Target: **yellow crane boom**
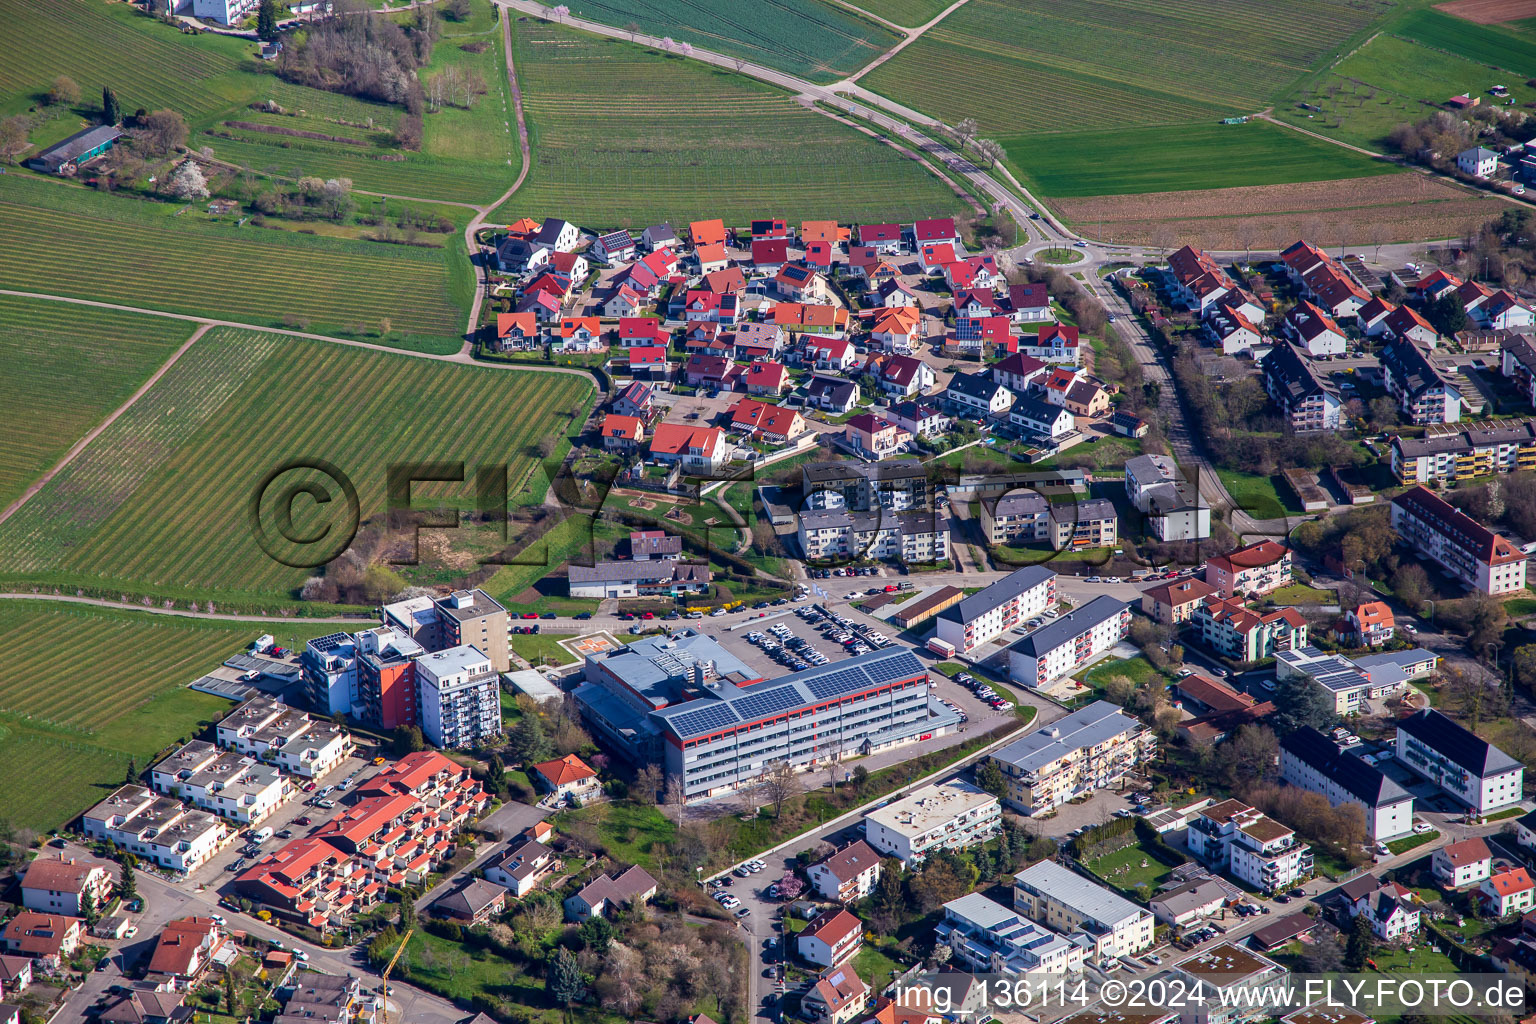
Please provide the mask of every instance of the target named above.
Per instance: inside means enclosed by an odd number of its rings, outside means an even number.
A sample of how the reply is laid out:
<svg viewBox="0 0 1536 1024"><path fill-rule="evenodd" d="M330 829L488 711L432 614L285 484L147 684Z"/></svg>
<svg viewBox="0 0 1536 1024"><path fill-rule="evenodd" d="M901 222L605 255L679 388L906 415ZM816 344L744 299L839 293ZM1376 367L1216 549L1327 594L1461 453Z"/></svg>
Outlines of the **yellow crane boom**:
<svg viewBox="0 0 1536 1024"><path fill-rule="evenodd" d="M388 979L393 968L404 951L409 940L415 928L410 928L405 933L399 946L381 975L381 980L384 998L381 1016L381 1024L389 1024L389 1012L388 1008L389 994Z"/></svg>

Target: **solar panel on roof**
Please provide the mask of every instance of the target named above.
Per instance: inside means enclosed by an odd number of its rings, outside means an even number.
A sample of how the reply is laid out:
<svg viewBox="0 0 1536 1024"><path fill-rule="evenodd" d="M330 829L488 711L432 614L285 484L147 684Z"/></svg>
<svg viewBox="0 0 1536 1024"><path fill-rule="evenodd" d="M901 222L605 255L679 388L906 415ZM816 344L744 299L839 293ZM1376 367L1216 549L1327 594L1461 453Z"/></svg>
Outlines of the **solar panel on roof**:
<svg viewBox="0 0 1536 1024"><path fill-rule="evenodd" d="M818 700L838 695L862 688L867 685L867 677L861 667L841 669L821 677L804 680L804 684Z"/></svg>
<svg viewBox="0 0 1536 1024"><path fill-rule="evenodd" d="M803 699L793 685L788 685L753 694L732 703L736 711L744 720L754 720L800 705Z"/></svg>
<svg viewBox="0 0 1536 1024"><path fill-rule="evenodd" d="M913 677L920 674L924 671L921 664L915 656L903 651L901 655L877 660L869 664L862 666L873 683L878 684L900 679Z"/></svg>
<svg viewBox="0 0 1536 1024"><path fill-rule="evenodd" d="M718 704L679 715L670 719L670 723L680 736L693 736L734 725L738 722L736 715L728 705Z"/></svg>

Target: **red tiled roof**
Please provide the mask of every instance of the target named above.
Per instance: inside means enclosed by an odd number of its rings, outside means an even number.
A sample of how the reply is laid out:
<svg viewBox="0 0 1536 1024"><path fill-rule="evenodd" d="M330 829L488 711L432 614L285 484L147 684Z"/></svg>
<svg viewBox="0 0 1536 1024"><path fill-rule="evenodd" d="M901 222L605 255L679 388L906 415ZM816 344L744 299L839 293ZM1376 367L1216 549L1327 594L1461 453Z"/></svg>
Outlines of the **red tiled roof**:
<svg viewBox="0 0 1536 1024"><path fill-rule="evenodd" d="M532 770L545 778L551 785L556 787L596 777L596 772L573 753L560 758L532 765Z"/></svg>
<svg viewBox="0 0 1536 1024"><path fill-rule="evenodd" d="M710 245L723 245L726 239L725 227L721 218L711 220L690 222L690 236L692 243L695 247Z"/></svg>
<svg viewBox="0 0 1536 1024"><path fill-rule="evenodd" d="M1509 869L1491 876L1486 882L1500 898L1515 895L1536 887L1526 869L1522 867Z"/></svg>
<svg viewBox="0 0 1536 1024"><path fill-rule="evenodd" d="M1449 844L1441 849L1440 853L1455 867L1461 867L1491 859L1491 852L1485 841L1479 837L1474 837Z"/></svg>
<svg viewBox="0 0 1536 1024"><path fill-rule="evenodd" d="M802 938L811 937L819 938L830 947L835 947L850 935L859 932L862 926L860 919L845 909L838 908L825 911L815 919L798 935Z"/></svg>
<svg viewBox="0 0 1536 1024"><path fill-rule="evenodd" d="M642 429L642 422L636 417L615 414L607 414L604 419L600 436L632 440L638 440Z"/></svg>

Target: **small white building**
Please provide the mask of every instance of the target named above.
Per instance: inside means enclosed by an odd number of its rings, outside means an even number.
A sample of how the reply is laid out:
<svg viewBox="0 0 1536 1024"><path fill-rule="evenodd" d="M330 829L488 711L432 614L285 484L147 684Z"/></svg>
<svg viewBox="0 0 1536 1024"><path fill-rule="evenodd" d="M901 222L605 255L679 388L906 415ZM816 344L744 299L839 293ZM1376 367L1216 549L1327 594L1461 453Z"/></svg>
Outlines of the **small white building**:
<svg viewBox="0 0 1536 1024"><path fill-rule="evenodd" d="M865 840L861 839L849 844L807 870L807 875L814 891L827 899L845 903L855 902L871 894L880 876L880 856Z"/></svg>
<svg viewBox="0 0 1536 1024"><path fill-rule="evenodd" d="M1460 152L1457 157L1457 166L1462 173L1479 178L1489 178L1496 173L1498 165L1498 153L1482 147L1473 147Z"/></svg>
<svg viewBox="0 0 1536 1024"><path fill-rule="evenodd" d="M1436 849L1432 855L1431 866L1436 881L1444 888L1457 889L1476 884L1491 876L1492 870L1492 854L1486 842L1481 837L1473 837Z"/></svg>

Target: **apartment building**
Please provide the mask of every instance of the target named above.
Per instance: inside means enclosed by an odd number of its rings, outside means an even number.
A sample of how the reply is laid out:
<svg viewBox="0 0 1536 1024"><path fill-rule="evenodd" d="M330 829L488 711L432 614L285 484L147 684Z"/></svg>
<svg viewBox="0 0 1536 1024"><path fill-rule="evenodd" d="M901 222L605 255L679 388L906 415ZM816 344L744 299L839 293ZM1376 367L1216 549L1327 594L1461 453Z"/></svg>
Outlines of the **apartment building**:
<svg viewBox="0 0 1536 1024"><path fill-rule="evenodd" d="M352 637L342 631L309 640L300 658L300 672L309 705L325 715L349 713L354 706L358 685L357 647Z"/></svg>
<svg viewBox="0 0 1536 1024"><path fill-rule="evenodd" d="M1291 550L1284 545L1271 540L1265 540L1223 555L1213 556L1207 560L1204 578L1224 598L1250 598L1255 595L1263 595L1293 582Z"/></svg>
<svg viewBox="0 0 1536 1024"><path fill-rule="evenodd" d="M1384 346L1381 358L1387 391L1408 421L1418 426L1436 423L1456 423L1461 417L1461 394L1457 388L1419 347L1406 338L1394 338Z"/></svg>
<svg viewBox="0 0 1536 1024"><path fill-rule="evenodd" d="M351 736L345 728L329 720L316 718L264 695L246 700L217 725L215 735L218 747L272 764L290 774L311 778L323 777L340 764L356 748Z"/></svg>
<svg viewBox="0 0 1536 1024"><path fill-rule="evenodd" d="M1310 876L1313 871L1313 858L1309 845L1297 842L1293 831L1238 800L1230 799L1205 808L1189 825L1186 842L1191 853L1204 862L1226 872L1239 881L1267 893L1286 889Z"/></svg>
<svg viewBox="0 0 1536 1024"><path fill-rule="evenodd" d="M800 487L803 498L803 507L811 509L843 509L857 511L884 509L892 512L933 508L934 488L922 463L915 458L886 460L879 463L843 462L810 462L802 465Z"/></svg>
<svg viewBox="0 0 1536 1024"><path fill-rule="evenodd" d="M1281 776L1290 784L1325 796L1334 807L1353 802L1364 809L1368 835L1375 841L1386 841L1410 833L1413 822L1413 796L1375 767L1312 728L1303 727L1284 738L1281 743Z"/></svg>
<svg viewBox="0 0 1536 1024"><path fill-rule="evenodd" d="M1079 550L1087 548L1112 548L1119 543L1118 515L1112 502L1106 499L1088 499L1069 503L1060 502L1051 504L1049 512L1050 526L1050 543L1058 550Z"/></svg>
<svg viewBox="0 0 1536 1024"><path fill-rule="evenodd" d="M1526 555L1507 540L1457 509L1423 486L1417 486L1393 498L1390 506L1391 524L1403 543L1421 557L1430 559L1470 589L1496 596L1524 590L1526 581Z"/></svg>
<svg viewBox="0 0 1536 1024"><path fill-rule="evenodd" d="M948 946L952 953L952 960L980 973L1022 974L1043 973L1064 974L1081 972L1086 962L1086 950L1069 939L978 893L971 893L943 905L944 917L935 927L936 945Z"/></svg>
<svg viewBox="0 0 1536 1024"><path fill-rule="evenodd" d="M418 720L416 662L426 654L426 649L415 639L399 629L382 626L355 634L358 667L356 697L353 706L360 719L385 730L416 724Z"/></svg>
<svg viewBox="0 0 1536 1024"><path fill-rule="evenodd" d="M420 722L424 738L434 746L452 748L465 747L501 734L502 727L499 684L499 676L486 656L475 646L459 646L425 655L416 663L420 708Z"/></svg>
<svg viewBox="0 0 1536 1024"><path fill-rule="evenodd" d="M1216 588L1194 576L1151 587L1141 593L1141 611L1156 621L1175 626L1191 619L1196 608L1202 605L1206 599L1217 593Z"/></svg>
<svg viewBox="0 0 1536 1024"><path fill-rule="evenodd" d="M1174 296L1189 309L1202 315L1215 308L1217 301L1234 290L1237 285L1214 259L1202 250L1187 245L1169 256L1169 270Z"/></svg>
<svg viewBox="0 0 1536 1024"><path fill-rule="evenodd" d="M43 854L26 865L21 881L22 903L25 908L34 911L84 917L87 901L99 909L105 905L114 888L114 876L101 864L68 857Z"/></svg>
<svg viewBox="0 0 1536 1024"><path fill-rule="evenodd" d="M1304 674L1334 697L1336 714L1346 716L1366 711L1365 702L1372 700L1385 700L1402 692L1409 680L1426 676L1435 668L1439 658L1434 653L1420 648L1363 656L1352 659L1308 646L1276 652L1276 674L1281 680Z"/></svg>
<svg viewBox="0 0 1536 1024"><path fill-rule="evenodd" d="M1469 806L1479 815L1486 815L1517 803L1523 796L1523 766L1504 752L1435 710L1426 709L1398 722L1395 756L1410 769L1456 799Z"/></svg>
<svg viewBox="0 0 1536 1024"><path fill-rule="evenodd" d="M1284 608L1262 613L1251 610L1238 598L1223 599L1213 595L1195 608L1189 620L1191 629L1196 630L1204 643L1223 656L1239 662L1249 662L1272 656L1281 651L1307 645L1307 622L1295 608Z"/></svg>
<svg viewBox="0 0 1536 1024"><path fill-rule="evenodd" d="M949 558L948 521L944 512L925 510L852 512L840 509L802 511L798 516L797 531L803 557L808 560L878 559L915 564L945 561Z"/></svg>
<svg viewBox="0 0 1536 1024"><path fill-rule="evenodd" d="M156 791L182 800L241 825L257 824L278 809L295 791L288 777L274 767L237 752L222 750L214 744L203 740L193 740L153 767L150 772L151 787Z"/></svg>
<svg viewBox="0 0 1536 1024"><path fill-rule="evenodd" d="M979 519L984 535L990 544L1029 544L1046 540L1050 533L1050 501L1038 491L1021 489L1008 492L991 501L981 500Z"/></svg>
<svg viewBox="0 0 1536 1024"><path fill-rule="evenodd" d="M1114 784L1135 766L1150 760L1156 752L1156 737L1137 720L1107 701L1096 701L1009 744L989 756L1003 772L1009 786L1002 800L1012 809L1027 815L1046 812L1078 797Z"/></svg>
<svg viewBox="0 0 1536 1024"><path fill-rule="evenodd" d="M196 869L216 853L230 829L216 814L186 806L180 801L136 785L125 785L82 815L82 831L90 838L108 840L138 857L163 868L183 874Z"/></svg>
<svg viewBox="0 0 1536 1024"><path fill-rule="evenodd" d="M668 779L679 781L688 800L705 798L757 782L778 763L786 762L799 771L942 734L959 724L957 715L929 707L927 670L911 650L893 647L764 681L743 682L710 673L696 662L681 670L685 699L665 703L647 715L660 740L647 748L665 766ZM639 746L622 732L635 730L634 718L613 711L614 698L625 699L607 687L601 697L583 687L576 695L610 724L599 733L619 733L626 746Z"/></svg>
<svg viewBox="0 0 1536 1024"><path fill-rule="evenodd" d="M834 968L850 960L862 947L863 931L861 920L845 909L839 907L825 910L795 936L796 949L802 959L821 968Z"/></svg>
<svg viewBox="0 0 1536 1024"><path fill-rule="evenodd" d="M807 875L813 889L824 898L844 903L854 902L871 894L880 876L880 856L864 839L858 839L807 869Z"/></svg>
<svg viewBox="0 0 1536 1024"><path fill-rule="evenodd" d="M905 864L921 863L932 849L958 849L983 842L1000 832L1002 823L1001 810L998 798L961 779L921 787L902 799L867 813L864 818L863 827L866 842L878 852L898 858Z"/></svg>
<svg viewBox="0 0 1536 1024"><path fill-rule="evenodd" d="M1294 431L1337 430L1341 425L1343 401L1337 389L1330 379L1315 372L1311 365L1289 341L1279 340L1260 363L1265 390Z"/></svg>
<svg viewBox="0 0 1536 1024"><path fill-rule="evenodd" d="M1179 1024L1252 1024L1273 1019L1278 1008L1285 1004L1279 999L1280 983L1285 981L1289 973L1285 967L1253 950L1228 941L1193 954L1173 965L1170 977L1183 983L1191 998L1181 1009Z"/></svg>
<svg viewBox="0 0 1536 1024"><path fill-rule="evenodd" d="M1133 955L1152 946L1155 920L1149 912L1051 860L1044 860L1016 874L1014 880L1014 908L1028 917L1074 939L1074 943L1092 951L1095 959Z"/></svg>
<svg viewBox="0 0 1536 1024"><path fill-rule="evenodd" d="M941 612L936 618L936 635L963 653L974 650L1005 634L1016 626L1056 605L1056 572L1041 566L1025 566Z"/></svg>
<svg viewBox="0 0 1536 1024"><path fill-rule="evenodd" d="M382 625L400 630L416 641L429 653L460 646L473 645L489 659L495 671L504 672L510 670L509 616L505 608L482 589L457 591L446 597L420 597L384 606L381 615Z"/></svg>
<svg viewBox="0 0 1536 1024"><path fill-rule="evenodd" d="M1402 484L1426 484L1438 481L1455 481L1499 473L1536 469L1536 417L1519 420L1509 420L1456 427L1429 427L1422 438L1392 437L1389 443L1393 473Z"/></svg>
<svg viewBox="0 0 1536 1024"><path fill-rule="evenodd" d="M1210 507L1199 493L1196 484L1187 478L1170 457L1161 455L1139 455L1125 463L1125 485L1127 496L1137 509L1147 515L1147 528L1158 539L1165 542L1202 539L1210 535Z"/></svg>
<svg viewBox="0 0 1536 1024"><path fill-rule="evenodd" d="M1033 687L1042 687L1074 671L1098 655L1114 646L1128 634L1131 618L1129 605L1108 595L1101 595L1084 605L1045 623L1017 641L1009 649L1009 674L1014 682Z"/></svg>

